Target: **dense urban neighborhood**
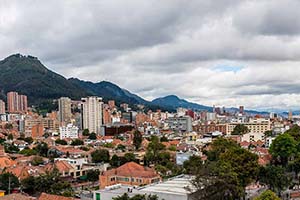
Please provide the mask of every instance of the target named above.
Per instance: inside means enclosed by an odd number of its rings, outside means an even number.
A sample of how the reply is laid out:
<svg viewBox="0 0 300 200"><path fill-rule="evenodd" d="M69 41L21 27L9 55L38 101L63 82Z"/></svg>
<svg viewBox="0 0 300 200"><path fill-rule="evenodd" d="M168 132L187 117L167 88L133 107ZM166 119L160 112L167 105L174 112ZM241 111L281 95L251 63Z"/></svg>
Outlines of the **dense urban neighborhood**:
<svg viewBox="0 0 300 200"><path fill-rule="evenodd" d="M53 100L54 109L41 115L34 106L29 106L27 96L10 90L5 101L0 99L0 181L1 197L8 199L36 199L43 200L55 198L96 200L121 199L161 199L169 200L182 199L261 199L260 195L272 195L287 199L300 199L299 183L300 161L300 117L290 112L286 117L275 113L261 114L248 114L242 105L233 112L223 107L213 107L212 111L190 109L178 107L176 112L157 110L146 110L142 104L134 105L138 109L133 109L126 103L116 104L112 98L106 102L100 97L92 96L85 97L80 100L73 100L68 97L63 97Z"/></svg>

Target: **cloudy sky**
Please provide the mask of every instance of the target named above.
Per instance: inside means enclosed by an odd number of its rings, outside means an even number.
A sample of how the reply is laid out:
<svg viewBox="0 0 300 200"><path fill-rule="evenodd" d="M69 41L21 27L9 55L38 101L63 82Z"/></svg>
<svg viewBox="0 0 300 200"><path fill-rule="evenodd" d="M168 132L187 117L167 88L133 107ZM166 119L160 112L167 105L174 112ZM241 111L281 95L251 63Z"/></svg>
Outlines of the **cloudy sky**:
<svg viewBox="0 0 300 200"><path fill-rule="evenodd" d="M274 109L300 109L300 0L287 0L283 1L273 0L222 0L218 1L204 0L120 0L100 0L96 1L62 0L41 1L37 0L1 0L0 7L0 59L14 53L28 54L36 56L50 69L67 77L74 77L95 82L105 80L113 82L149 100L158 97L170 94L174 94L191 101L207 105L219 105L232 106L245 105L246 108L267 110Z"/></svg>

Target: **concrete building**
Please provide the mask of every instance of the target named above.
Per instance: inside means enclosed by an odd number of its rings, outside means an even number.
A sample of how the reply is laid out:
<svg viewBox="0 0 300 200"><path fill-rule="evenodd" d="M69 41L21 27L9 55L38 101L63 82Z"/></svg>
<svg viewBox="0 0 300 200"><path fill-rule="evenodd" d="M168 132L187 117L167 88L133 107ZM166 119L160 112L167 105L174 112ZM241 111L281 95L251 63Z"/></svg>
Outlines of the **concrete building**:
<svg viewBox="0 0 300 200"><path fill-rule="evenodd" d="M35 138L40 137L44 134L44 130L42 120L42 118L38 117L27 117L26 119L25 117L24 123L25 133L25 137L31 137Z"/></svg>
<svg viewBox="0 0 300 200"><path fill-rule="evenodd" d="M0 114L5 114L5 102L2 100L0 100Z"/></svg>
<svg viewBox="0 0 300 200"><path fill-rule="evenodd" d="M176 132L191 132L192 130L192 118L189 116L185 116L181 117L169 117L166 121L166 122L168 125L169 129L170 129Z"/></svg>
<svg viewBox="0 0 300 200"><path fill-rule="evenodd" d="M58 111L59 117L58 115L59 121L63 124L67 124L71 122L72 113L71 112L71 99L67 97L60 97L62 98L58 99L59 112Z"/></svg>
<svg viewBox="0 0 300 200"><path fill-rule="evenodd" d="M7 94L7 98L8 112L11 113L22 113L27 112L28 103L27 100L27 96L24 95L20 95L16 92L8 92Z"/></svg>
<svg viewBox="0 0 300 200"><path fill-rule="evenodd" d="M74 124L69 124L66 126L61 126L59 129L60 135L60 139L71 138L73 139L78 138L78 132L79 128L75 126L72 125Z"/></svg>
<svg viewBox="0 0 300 200"><path fill-rule="evenodd" d="M236 125L241 124L245 125L249 130L249 132L254 133L265 133L263 132L271 130L271 123L269 119L259 118L257 119L251 119L247 122L239 123L230 123L226 124L227 126L226 134L231 134L231 133L234 129Z"/></svg>
<svg viewBox="0 0 300 200"><path fill-rule="evenodd" d="M251 133L247 133L243 135L241 140L243 141L250 142L250 143L260 141L264 142L265 141L265 137L264 133L255 133L249 132Z"/></svg>
<svg viewBox="0 0 300 200"><path fill-rule="evenodd" d="M82 98L82 107L81 105L82 113L82 121L83 129L89 129L90 132L94 132L98 134L102 133L101 132L102 118L102 104L103 106L102 98L98 97L88 97L86 98Z"/></svg>
<svg viewBox="0 0 300 200"><path fill-rule="evenodd" d="M118 184L114 185L95 191L93 195L93 200L110 200L117 196L121 196L126 192L130 198L138 194L143 195L157 195L158 199L171 200L193 200L193 194L195 190L191 184L192 178L194 177L189 176L181 175L176 177L171 178L163 182L159 182L141 187L134 187L127 185ZM187 190L187 188L191 188L191 191Z"/></svg>

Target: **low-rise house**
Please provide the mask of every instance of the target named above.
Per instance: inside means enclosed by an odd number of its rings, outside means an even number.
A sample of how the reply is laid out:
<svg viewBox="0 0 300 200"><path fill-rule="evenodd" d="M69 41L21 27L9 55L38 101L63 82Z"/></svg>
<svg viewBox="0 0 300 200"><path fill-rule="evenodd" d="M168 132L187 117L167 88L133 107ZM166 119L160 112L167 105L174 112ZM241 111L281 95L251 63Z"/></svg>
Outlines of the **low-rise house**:
<svg viewBox="0 0 300 200"><path fill-rule="evenodd" d="M115 169L109 170L105 172L102 173L99 178L100 178L100 188L104 188L107 186L113 185L119 183L127 185L136 185L136 186L149 184L154 183L161 181L161 177L157 174L155 170L151 168L142 166L134 162L129 162Z"/></svg>

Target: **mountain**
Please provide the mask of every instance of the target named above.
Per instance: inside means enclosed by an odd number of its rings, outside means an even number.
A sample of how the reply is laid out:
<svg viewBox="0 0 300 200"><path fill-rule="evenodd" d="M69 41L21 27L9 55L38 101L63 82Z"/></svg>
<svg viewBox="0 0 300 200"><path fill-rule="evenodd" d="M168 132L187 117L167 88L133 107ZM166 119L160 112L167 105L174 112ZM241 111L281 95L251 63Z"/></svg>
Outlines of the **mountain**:
<svg viewBox="0 0 300 200"><path fill-rule="evenodd" d="M100 96L107 100L113 99L117 102L121 103L136 104L148 104L149 102L138 96L129 92L128 90L123 89L116 85L110 82L104 81L103 81L96 83L91 82L87 81L83 81L76 78L70 78L69 81L72 84L84 89L87 92L97 96Z"/></svg>
<svg viewBox="0 0 300 200"><path fill-rule="evenodd" d="M62 76L47 69L36 57L30 56L24 56L20 54L16 54L8 57L1 61L0 62L0 89L2 98L8 91L16 91L22 94L28 95L29 104L37 104L44 101L51 99L56 99L62 96L68 96L74 99L79 99L80 97L88 95L89 93L77 87L65 78Z"/></svg>
<svg viewBox="0 0 300 200"><path fill-rule="evenodd" d="M260 115L267 116L271 113L263 111L249 110L245 110L243 111L249 115ZM227 110L225 111L231 113L235 113L239 112L239 108L238 108L230 107L232 108L228 108L224 109Z"/></svg>
<svg viewBox="0 0 300 200"><path fill-rule="evenodd" d="M201 111L199 110L205 110L212 111L212 107L210 107L194 103L190 102L189 102L174 95L170 95L168 96L167 96L155 99L151 102L153 103L151 104L158 105L172 109L177 109L175 108L181 107L189 109Z"/></svg>

